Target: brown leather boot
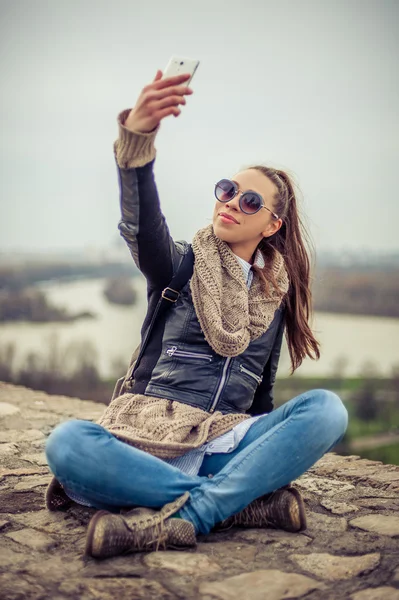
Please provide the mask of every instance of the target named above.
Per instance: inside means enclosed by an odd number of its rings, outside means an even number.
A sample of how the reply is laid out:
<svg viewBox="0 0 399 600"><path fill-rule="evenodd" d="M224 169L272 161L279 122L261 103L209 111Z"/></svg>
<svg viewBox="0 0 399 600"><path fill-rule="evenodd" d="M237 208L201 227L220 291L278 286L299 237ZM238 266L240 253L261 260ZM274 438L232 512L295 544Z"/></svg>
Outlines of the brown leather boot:
<svg viewBox="0 0 399 600"><path fill-rule="evenodd" d="M65 492L62 486L54 476L51 481L46 490L45 497L45 503L48 510L52 511L65 510L75 503L70 499Z"/></svg>
<svg viewBox="0 0 399 600"><path fill-rule="evenodd" d="M276 528L291 532L299 532L305 530L307 525L304 501L299 491L293 487L289 486L256 499L240 512L228 518L215 526L215 530L220 530L229 528L233 526L238 526L252 528Z"/></svg>
<svg viewBox="0 0 399 600"><path fill-rule="evenodd" d="M86 543L86 554L96 558L104 558L137 551L147 551L196 545L195 529L192 523L183 519L172 517L185 504L189 497L189 492L185 494L173 502L165 505L161 510L139 507L122 514L115 514L102 510L97 512L91 520L88 527Z"/></svg>

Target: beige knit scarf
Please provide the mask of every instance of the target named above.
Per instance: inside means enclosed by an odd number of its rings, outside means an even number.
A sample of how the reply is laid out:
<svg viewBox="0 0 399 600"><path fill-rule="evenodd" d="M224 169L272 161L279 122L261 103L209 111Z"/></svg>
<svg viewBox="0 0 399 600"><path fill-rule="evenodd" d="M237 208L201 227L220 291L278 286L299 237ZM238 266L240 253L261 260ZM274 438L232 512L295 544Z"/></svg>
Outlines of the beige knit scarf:
<svg viewBox="0 0 399 600"><path fill-rule="evenodd" d="M269 281L267 294L264 282L255 270L251 288L248 290L241 265L228 245L214 234L212 224L196 232L192 245L195 257L194 271L190 284L195 311L206 340L216 353L225 357L237 356L244 352L251 341L256 339L266 332L273 319L275 313L288 289L288 276L282 255L275 249L272 270L278 289Z"/></svg>

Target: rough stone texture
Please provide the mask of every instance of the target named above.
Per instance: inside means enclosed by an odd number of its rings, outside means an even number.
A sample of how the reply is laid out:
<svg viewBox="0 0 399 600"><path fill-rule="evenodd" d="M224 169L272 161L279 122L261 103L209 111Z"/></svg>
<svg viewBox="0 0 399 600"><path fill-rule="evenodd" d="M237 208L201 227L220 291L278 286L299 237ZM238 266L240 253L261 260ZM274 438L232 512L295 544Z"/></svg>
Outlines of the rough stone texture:
<svg viewBox="0 0 399 600"><path fill-rule="evenodd" d="M205 600L217 599L218 600L252 600L279 600L285 598L299 598L306 594L310 591L324 586L312 579L303 575L291 574L276 570L261 570L253 572L247 573L231 577L219 582L201 584L199 590L201 597Z"/></svg>
<svg viewBox="0 0 399 600"><path fill-rule="evenodd" d="M327 499L320 502L320 505L330 511L331 513L339 515L347 514L349 513L356 512L360 509L357 506L343 502L335 502L331 499Z"/></svg>
<svg viewBox="0 0 399 600"><path fill-rule="evenodd" d="M3 417L11 415L19 412L19 408L16 405L4 402L0 402L0 417Z"/></svg>
<svg viewBox="0 0 399 600"><path fill-rule="evenodd" d="M144 562L149 568L158 569L165 569L181 575L197 576L206 575L220 571L221 567L215 561L211 561L208 557L202 554L196 553L168 551L162 552L153 552L144 557Z"/></svg>
<svg viewBox="0 0 399 600"><path fill-rule="evenodd" d="M305 597L310 600L397 600L399 593L399 526L399 467L361 459L356 456L344 457L329 453L296 482L306 501L309 527L299 535L270 529L232 529L199 537L197 548L181 552L137 553L101 561L83 557L87 524L95 510L74 504L65 512L50 513L44 506L44 492L51 475L45 463L43 451L46 437L59 422L72 418L95 420L103 413L104 406L92 402L46 394L0 383L0 599L5 600L112 600L116 597L152 600L244 600L295 598Z"/></svg>
<svg viewBox="0 0 399 600"><path fill-rule="evenodd" d="M172 600L175 596L166 590L160 583L143 578L138 579L126 578L74 579L61 583L59 589L62 594L61 598L81 598L85 600L108 600L115 597L126 598L137 600L147 600L155 598L161 600Z"/></svg>
<svg viewBox="0 0 399 600"><path fill-rule="evenodd" d="M370 588L356 593L351 596L351 600L399 600L399 590L391 587L384 586L382 587L374 588L370 589Z"/></svg>
<svg viewBox="0 0 399 600"><path fill-rule="evenodd" d="M355 576L374 570L380 564L380 555L377 553L354 557L346 556L336 556L325 553L315 553L306 555L292 555L291 558L305 570L322 579L333 581L343 579L349 579Z"/></svg>
<svg viewBox="0 0 399 600"><path fill-rule="evenodd" d="M43 533L34 529L24 528L19 530L3 534L7 537L17 542L22 545L27 546L34 550L48 550L51 546L55 546L56 542L54 539Z"/></svg>
<svg viewBox="0 0 399 600"><path fill-rule="evenodd" d="M367 531L393 537L399 536L399 517L390 515L369 514L349 521L351 525Z"/></svg>

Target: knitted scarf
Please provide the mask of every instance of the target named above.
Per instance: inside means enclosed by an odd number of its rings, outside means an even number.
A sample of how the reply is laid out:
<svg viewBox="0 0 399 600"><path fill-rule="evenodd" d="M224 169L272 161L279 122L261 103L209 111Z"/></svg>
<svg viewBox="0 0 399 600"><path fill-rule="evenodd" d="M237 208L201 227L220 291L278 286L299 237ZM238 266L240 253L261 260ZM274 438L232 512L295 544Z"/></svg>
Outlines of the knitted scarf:
<svg viewBox="0 0 399 600"><path fill-rule="evenodd" d="M242 268L228 244L216 236L213 231L213 226L209 225L196 233L192 244L195 257L194 270L190 285L195 311L206 340L216 353L225 357L237 356L244 352L251 341L256 339L266 332L273 319L275 313L288 289L288 276L282 255L275 249L271 270L278 285L278 290L270 280L266 294L265 284L255 270L252 285L248 291Z"/></svg>

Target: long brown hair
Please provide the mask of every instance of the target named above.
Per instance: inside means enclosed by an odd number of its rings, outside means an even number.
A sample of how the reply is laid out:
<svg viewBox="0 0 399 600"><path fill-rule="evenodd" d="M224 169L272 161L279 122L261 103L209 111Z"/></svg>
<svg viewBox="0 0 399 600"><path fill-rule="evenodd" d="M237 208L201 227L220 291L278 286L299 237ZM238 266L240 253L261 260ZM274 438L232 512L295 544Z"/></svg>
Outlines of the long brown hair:
<svg viewBox="0 0 399 600"><path fill-rule="evenodd" d="M283 223L280 229L270 237L262 240L260 247L267 257L275 248L283 255L290 282L289 289L285 299L285 314L287 339L293 373L301 364L306 355L315 360L320 358L319 342L315 339L309 324L312 314L312 296L310 286L310 256L312 249L311 241L298 211L296 196L293 183L288 174L283 171L260 165L248 167L259 171L271 180L275 185L277 189L274 199L274 211L282 219Z"/></svg>

